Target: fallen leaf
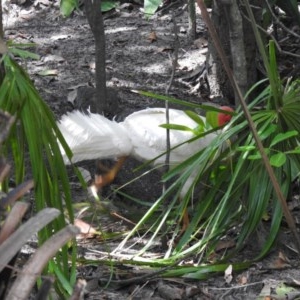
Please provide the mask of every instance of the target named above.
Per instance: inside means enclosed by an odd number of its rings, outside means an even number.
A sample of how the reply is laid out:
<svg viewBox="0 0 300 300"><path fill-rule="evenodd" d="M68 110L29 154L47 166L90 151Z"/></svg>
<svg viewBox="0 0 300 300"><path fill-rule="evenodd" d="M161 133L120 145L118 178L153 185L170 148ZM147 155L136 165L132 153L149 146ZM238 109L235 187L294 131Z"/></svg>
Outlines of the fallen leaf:
<svg viewBox="0 0 300 300"><path fill-rule="evenodd" d="M243 273L237 276L237 283L241 285L244 285L248 283L249 276L249 272L247 271L248 272L243 272Z"/></svg>
<svg viewBox="0 0 300 300"><path fill-rule="evenodd" d="M268 300L272 300L273 298L271 296L271 291L272 291L276 288L277 282L275 281L265 281L262 283L264 283L263 287L260 293L257 298L257 299Z"/></svg>
<svg viewBox="0 0 300 300"><path fill-rule="evenodd" d="M92 238L97 234L97 230L94 228L89 224L81 220L76 218L74 221L74 225L80 229L80 234L75 238L81 239L88 238Z"/></svg>
<svg viewBox="0 0 300 300"><path fill-rule="evenodd" d="M75 90L79 88L80 87L90 86L89 85L86 81L86 83L80 83L76 85L68 87L67 90Z"/></svg>
<svg viewBox="0 0 300 300"><path fill-rule="evenodd" d="M65 60L62 56L51 54L47 55L46 55L43 60L45 62L60 62L60 63L65 61Z"/></svg>
<svg viewBox="0 0 300 300"><path fill-rule="evenodd" d="M226 283L229 284L230 284L233 278L232 273L233 268L231 264L226 268L224 278Z"/></svg>
<svg viewBox="0 0 300 300"><path fill-rule="evenodd" d="M230 239L230 240L223 241L219 241L215 248L215 251L218 252L225 249L233 248L236 244L234 240Z"/></svg>
<svg viewBox="0 0 300 300"><path fill-rule="evenodd" d="M172 51L175 50L171 47L158 47L156 52L159 53Z"/></svg>
<svg viewBox="0 0 300 300"><path fill-rule="evenodd" d="M285 255L284 253L280 251L277 258L276 259L273 265L274 268L277 269L282 269L290 266L289 261L289 260Z"/></svg>
<svg viewBox="0 0 300 300"><path fill-rule="evenodd" d="M148 40L152 43L155 41L157 41L157 36L155 32L156 31L152 31L149 35L148 38Z"/></svg>
<svg viewBox="0 0 300 300"><path fill-rule="evenodd" d="M277 285L276 290L276 296L284 297L286 299L296 299L288 296L290 294L292 294L297 293L298 295L296 296L299 296L299 292L297 292L295 288L291 287L290 287L286 285L282 282L281 282Z"/></svg>
<svg viewBox="0 0 300 300"><path fill-rule="evenodd" d="M70 36L65 34L61 34L59 35L55 35L49 38L52 40L59 40L66 39Z"/></svg>
<svg viewBox="0 0 300 300"><path fill-rule="evenodd" d="M58 70L54 69L46 69L48 70L43 70L37 73L38 75L43 76L57 76L58 74Z"/></svg>

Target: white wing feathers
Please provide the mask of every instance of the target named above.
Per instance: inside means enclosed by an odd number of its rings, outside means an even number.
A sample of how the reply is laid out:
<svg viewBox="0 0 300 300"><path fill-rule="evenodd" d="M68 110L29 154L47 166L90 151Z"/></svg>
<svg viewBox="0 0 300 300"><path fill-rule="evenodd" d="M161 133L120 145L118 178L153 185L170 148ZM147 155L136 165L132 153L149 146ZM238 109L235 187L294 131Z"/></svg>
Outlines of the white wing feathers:
<svg viewBox="0 0 300 300"><path fill-rule="evenodd" d="M78 111L75 111L69 114L64 115L58 124L60 130L66 141L73 153L72 162L74 163L82 160L103 158L113 158L128 155L130 155L133 147L126 131L120 124L109 120L103 116L98 114L92 114L86 115ZM67 156L63 158L68 162ZM62 151L63 156L65 154L63 150Z"/></svg>
<svg viewBox="0 0 300 300"><path fill-rule="evenodd" d="M130 137L132 140L133 150L132 155L136 158L143 161L147 160L151 160L167 151L166 142L166 129L159 126L166 123L166 112L165 108L150 108L135 112L130 115L124 120L123 125L130 133ZM178 164L202 149L209 145L213 138L215 138L215 134L210 134L191 143L186 143L170 152L170 165ZM183 125L190 128L195 128L199 125L189 117L188 117L184 111L174 109L170 109L169 112L170 123L172 124ZM193 138L194 134L190 131L170 130L170 138L171 148L183 143ZM154 162L154 165L159 165L165 163L165 155L163 155Z"/></svg>

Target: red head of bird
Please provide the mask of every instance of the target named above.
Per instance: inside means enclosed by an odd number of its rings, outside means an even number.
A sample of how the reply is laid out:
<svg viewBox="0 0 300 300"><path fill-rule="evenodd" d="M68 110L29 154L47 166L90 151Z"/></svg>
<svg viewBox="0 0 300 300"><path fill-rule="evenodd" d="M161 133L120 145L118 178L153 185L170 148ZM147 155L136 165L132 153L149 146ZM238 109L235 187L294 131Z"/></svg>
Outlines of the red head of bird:
<svg viewBox="0 0 300 300"><path fill-rule="evenodd" d="M232 115L224 112L219 112L212 110L210 110L206 112L206 120L209 125L213 128L219 127L224 125L230 121L232 117ZM231 107L227 106L222 106L217 108L220 109L224 111L232 112L234 111Z"/></svg>
<svg viewBox="0 0 300 300"><path fill-rule="evenodd" d="M218 115L218 126L220 126L224 125L230 121L232 117L232 115L221 112L219 112ZM234 111L231 107L227 106L222 106L219 108L225 111L232 112Z"/></svg>

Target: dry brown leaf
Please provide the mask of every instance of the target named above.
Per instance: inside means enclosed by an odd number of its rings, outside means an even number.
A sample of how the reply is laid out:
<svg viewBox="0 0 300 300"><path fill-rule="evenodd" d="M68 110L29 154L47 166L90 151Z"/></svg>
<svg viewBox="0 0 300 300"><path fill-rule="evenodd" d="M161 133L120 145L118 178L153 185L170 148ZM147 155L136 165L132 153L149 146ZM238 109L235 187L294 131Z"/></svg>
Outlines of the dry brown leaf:
<svg viewBox="0 0 300 300"><path fill-rule="evenodd" d="M288 267L290 267L289 260L285 255L284 253L280 251L277 258L274 263L274 265L273 265L275 269L280 269Z"/></svg>
<svg viewBox="0 0 300 300"><path fill-rule="evenodd" d="M149 34L148 39L151 43L152 43L156 41L157 41L157 36L155 31L153 31Z"/></svg>
<svg viewBox="0 0 300 300"><path fill-rule="evenodd" d="M235 247L236 244L234 240L230 239L230 240L221 241L216 245L215 250L217 252L222 251L222 250L230 248Z"/></svg>
<svg viewBox="0 0 300 300"><path fill-rule="evenodd" d="M88 238L92 238L97 234L97 230L94 228L89 224L85 222L80 219L76 218L74 221L74 225L80 229L80 234L78 235L77 236L78 239Z"/></svg>
<svg viewBox="0 0 300 300"><path fill-rule="evenodd" d="M172 51L175 50L171 47L158 47L156 52L159 53Z"/></svg>

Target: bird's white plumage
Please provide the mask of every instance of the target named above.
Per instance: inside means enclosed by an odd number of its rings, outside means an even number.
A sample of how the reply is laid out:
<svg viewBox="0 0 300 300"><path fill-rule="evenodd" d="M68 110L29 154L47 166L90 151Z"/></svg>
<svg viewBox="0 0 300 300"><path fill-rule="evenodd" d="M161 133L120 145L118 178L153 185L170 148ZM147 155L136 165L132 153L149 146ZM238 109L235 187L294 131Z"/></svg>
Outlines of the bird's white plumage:
<svg viewBox="0 0 300 300"><path fill-rule="evenodd" d="M142 161L151 160L165 152L166 152L166 129L159 127L162 124L166 124L166 112L164 108L149 108L134 113L128 116L124 121L119 123L109 120L98 114L92 114L86 115L76 111L64 116L58 124L60 130L73 153L72 163L87 159L96 159L113 158L123 156L132 156ZM190 143L187 143L171 151L170 156L170 164L178 164L205 147L209 145L216 136L215 132ZM169 111L170 123L186 126L190 128L195 128L198 124L189 117L181 110L171 109ZM185 142L193 138L193 133L188 131L170 130L170 136L171 148L177 145ZM155 161L155 164L159 164L164 163L166 157L162 156Z"/></svg>
<svg viewBox="0 0 300 300"><path fill-rule="evenodd" d="M159 126L166 123L166 110L163 108L149 108L134 113L128 116L121 125L129 132L133 148L132 155L136 158L142 160L151 160L165 152L166 152L166 129ZM171 151L170 156L170 164L178 164L208 145L215 136L216 135L212 134L190 143L187 143ZM173 109L169 109L169 122L172 124L183 125L190 128L195 128L199 125L185 114L184 111ZM189 140L194 137L193 133L189 131L174 130L170 130L170 143L172 148ZM153 164L161 164L165 162L165 156L161 156Z"/></svg>
<svg viewBox="0 0 300 300"><path fill-rule="evenodd" d="M108 158L113 158L126 155L130 155L132 151L132 144L127 132L120 124L110 120L99 114L92 114L86 115L78 111L74 111L74 112L64 115L58 124L60 130L66 141L73 153L72 162L76 162L89 159ZM68 163L68 159L64 156L65 161ZM62 148L62 154L65 155L65 154Z"/></svg>

